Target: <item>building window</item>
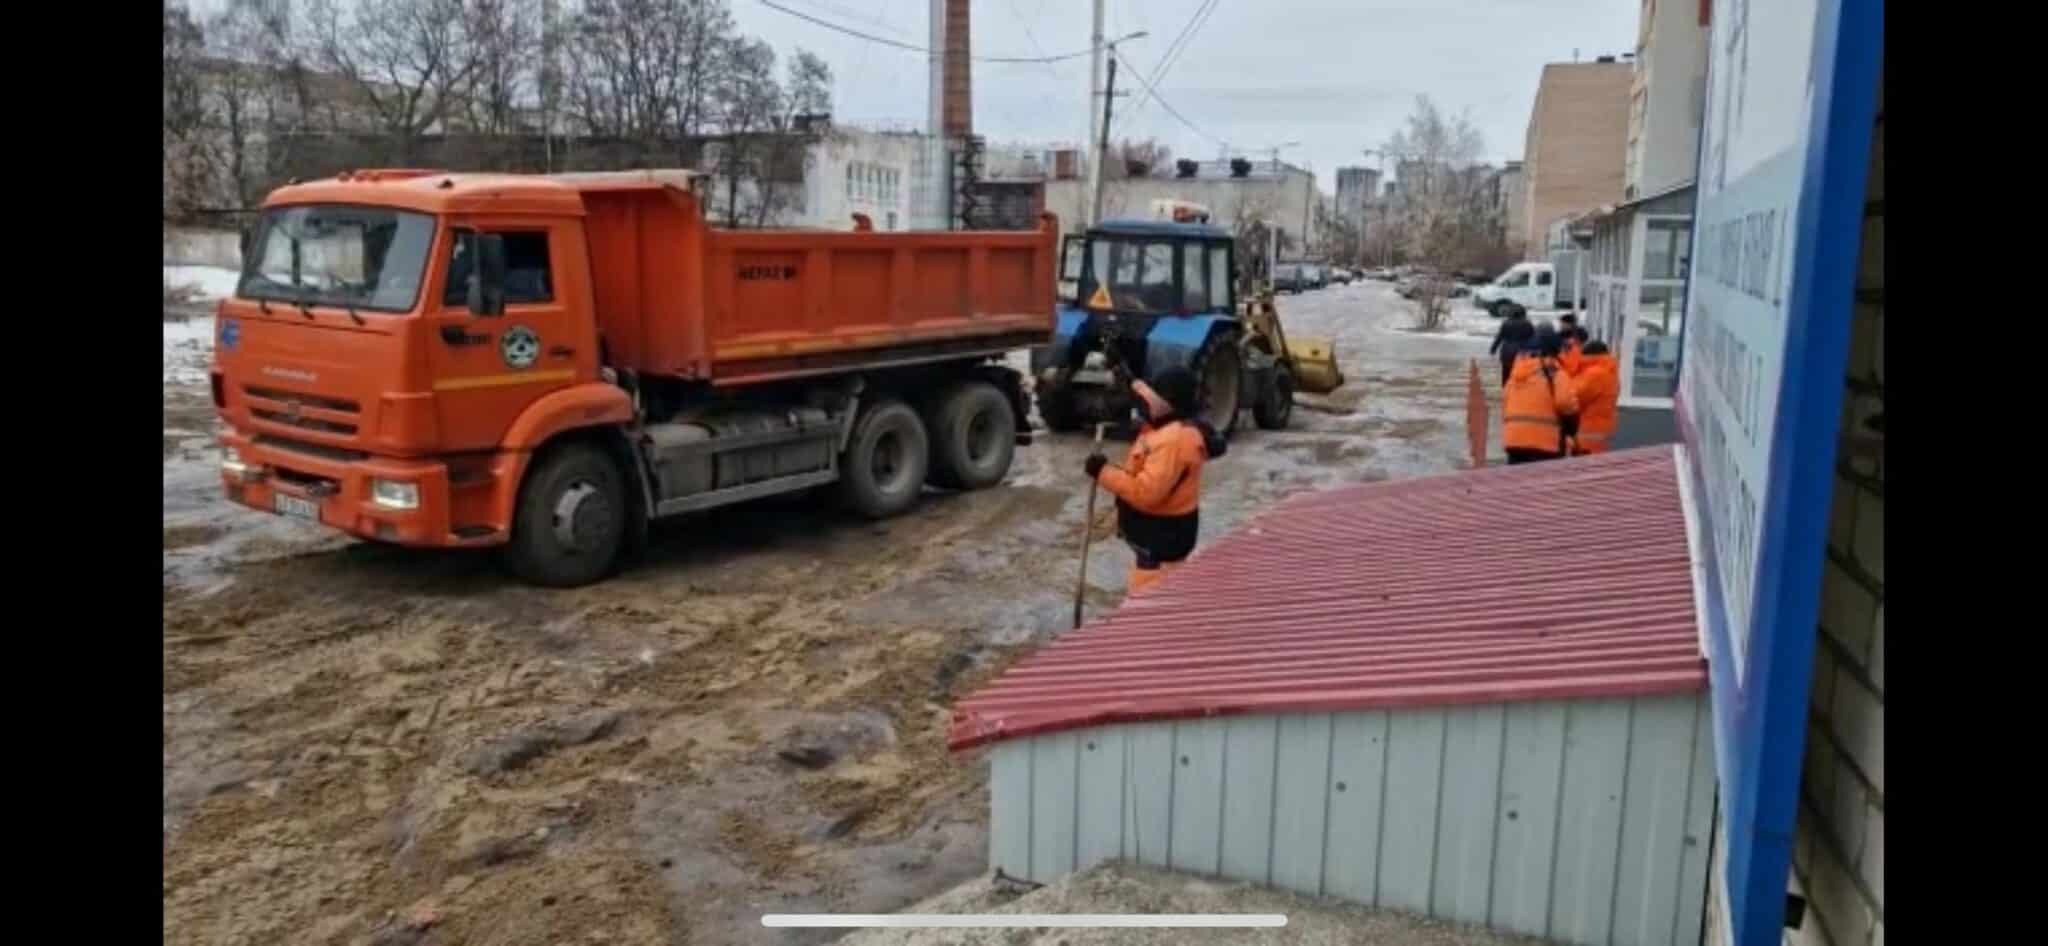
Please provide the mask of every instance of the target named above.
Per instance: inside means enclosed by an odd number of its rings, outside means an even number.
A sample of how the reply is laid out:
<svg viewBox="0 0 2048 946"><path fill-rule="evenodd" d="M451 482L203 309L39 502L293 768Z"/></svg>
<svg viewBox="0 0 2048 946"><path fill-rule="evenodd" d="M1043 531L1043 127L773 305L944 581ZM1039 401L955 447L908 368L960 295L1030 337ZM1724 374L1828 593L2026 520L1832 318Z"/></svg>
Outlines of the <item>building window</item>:
<svg viewBox="0 0 2048 946"><path fill-rule="evenodd" d="M1690 251L1690 222L1681 220L1652 220L1648 225L1643 278L1652 280L1683 278L1682 265Z"/></svg>
<svg viewBox="0 0 2048 946"><path fill-rule="evenodd" d="M852 163L847 163L845 171L845 195L850 201L856 197L856 166Z"/></svg>
<svg viewBox="0 0 2048 946"><path fill-rule="evenodd" d="M1646 285L1640 291L1633 332L1636 336L1632 382L1629 395L1641 398L1669 398L1674 393L1679 329L1682 317L1678 311L1680 292L1676 285Z"/></svg>

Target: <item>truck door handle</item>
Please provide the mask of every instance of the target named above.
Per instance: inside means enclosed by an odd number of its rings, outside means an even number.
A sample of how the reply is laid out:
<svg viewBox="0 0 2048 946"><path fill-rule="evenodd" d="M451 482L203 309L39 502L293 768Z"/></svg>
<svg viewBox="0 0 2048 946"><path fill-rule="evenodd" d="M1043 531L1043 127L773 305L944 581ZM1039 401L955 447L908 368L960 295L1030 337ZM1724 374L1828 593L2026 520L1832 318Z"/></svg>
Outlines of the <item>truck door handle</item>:
<svg viewBox="0 0 2048 946"><path fill-rule="evenodd" d="M443 325L440 329L440 336L445 343L454 346L462 346L485 343L489 340L489 335L473 335L468 333L460 325Z"/></svg>
<svg viewBox="0 0 2048 946"><path fill-rule="evenodd" d="M575 353L575 349L569 346L557 345L550 348L549 355L557 357L570 357Z"/></svg>

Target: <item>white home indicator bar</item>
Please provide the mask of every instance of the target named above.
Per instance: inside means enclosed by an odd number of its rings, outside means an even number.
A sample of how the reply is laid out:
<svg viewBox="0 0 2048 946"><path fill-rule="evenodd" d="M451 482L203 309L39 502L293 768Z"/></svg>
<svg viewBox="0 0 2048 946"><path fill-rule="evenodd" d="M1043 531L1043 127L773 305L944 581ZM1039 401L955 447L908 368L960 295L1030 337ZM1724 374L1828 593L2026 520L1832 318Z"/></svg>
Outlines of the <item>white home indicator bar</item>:
<svg viewBox="0 0 2048 946"><path fill-rule="evenodd" d="M783 928L1215 928L1278 928L1287 926L1287 917L1282 914L766 914L761 917L761 926Z"/></svg>

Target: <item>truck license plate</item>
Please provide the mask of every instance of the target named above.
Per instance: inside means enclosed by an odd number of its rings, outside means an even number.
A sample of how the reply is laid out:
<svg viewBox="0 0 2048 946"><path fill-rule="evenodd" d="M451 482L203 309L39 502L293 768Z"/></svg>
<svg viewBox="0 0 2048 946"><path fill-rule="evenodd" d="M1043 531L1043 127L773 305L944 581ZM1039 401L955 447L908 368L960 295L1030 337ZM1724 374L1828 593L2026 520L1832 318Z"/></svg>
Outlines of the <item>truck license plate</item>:
<svg viewBox="0 0 2048 946"><path fill-rule="evenodd" d="M277 492L274 496L274 510L281 515L315 522L319 521L319 504L315 501Z"/></svg>

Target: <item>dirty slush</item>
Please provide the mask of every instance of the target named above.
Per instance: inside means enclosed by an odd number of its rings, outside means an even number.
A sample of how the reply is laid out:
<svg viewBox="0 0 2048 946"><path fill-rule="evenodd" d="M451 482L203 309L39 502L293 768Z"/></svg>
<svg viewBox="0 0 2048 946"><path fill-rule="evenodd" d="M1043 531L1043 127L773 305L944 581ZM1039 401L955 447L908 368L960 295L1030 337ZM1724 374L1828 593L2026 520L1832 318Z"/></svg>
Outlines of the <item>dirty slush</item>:
<svg viewBox="0 0 2048 946"><path fill-rule="evenodd" d="M1020 451L1008 482L988 491L930 496L913 514L876 525L802 499L752 504L659 527L645 562L608 582L570 592L521 587L482 556L377 547L234 507L221 498L204 368L212 334L204 312L166 314L164 358L163 891L167 944L817 943L834 933L761 929L761 912L885 912L933 895L986 871L986 763L944 749L952 699L1067 623L1082 515L1084 437L1045 437ZM1205 490L1203 533L1212 537L1279 496L1315 486L1453 470L1460 462L1467 359L1484 356L1489 324L1467 312L1443 335L1410 332L1411 310L1384 284L1369 283L1282 300L1290 328L1336 338L1348 385L1328 399L1306 398L1283 433L1244 426ZM1091 559L1089 613L1116 605L1129 553L1109 541Z"/></svg>

